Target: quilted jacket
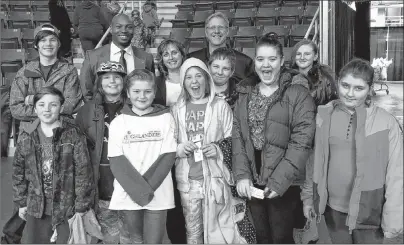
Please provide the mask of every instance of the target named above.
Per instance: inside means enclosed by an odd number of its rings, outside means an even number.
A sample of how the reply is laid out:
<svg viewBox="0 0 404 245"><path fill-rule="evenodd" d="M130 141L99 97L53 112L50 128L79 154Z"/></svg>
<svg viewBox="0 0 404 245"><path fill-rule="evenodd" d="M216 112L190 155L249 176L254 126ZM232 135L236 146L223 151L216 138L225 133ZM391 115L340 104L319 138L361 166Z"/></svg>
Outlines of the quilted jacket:
<svg viewBox="0 0 404 245"><path fill-rule="evenodd" d="M315 130L315 105L313 100L309 93L308 89L304 87L304 80L307 87L307 80L292 70L284 68L281 72L279 80L280 85L275 98L269 106L266 114L266 118L264 130L265 138L265 143L262 149L262 165L260 175L257 174L254 153L254 148L250 134L250 129L248 123L248 110L249 96L255 84L258 84L259 79L256 75L250 79L241 82L240 86L238 87L239 97L234 109L234 118L232 136L233 140L232 144L233 155L232 159L234 176L237 181L243 179L249 179L258 184L266 186L270 189L281 195L293 184L298 185L302 185L304 180L306 163L312 147Z"/></svg>
<svg viewBox="0 0 404 245"><path fill-rule="evenodd" d="M62 120L62 126L54 129L53 143L53 187L52 226L54 230L57 225L67 220L74 215L75 212L85 212L90 208L94 197L94 184L92 171L85 138L74 125ZM14 201L17 207L27 207L27 213L32 216L39 218L43 217L44 211L45 197L43 189L42 176L42 157L39 138L37 128L40 124L39 120L36 120L20 134L14 158L13 169L13 176L12 180L14 195Z"/></svg>

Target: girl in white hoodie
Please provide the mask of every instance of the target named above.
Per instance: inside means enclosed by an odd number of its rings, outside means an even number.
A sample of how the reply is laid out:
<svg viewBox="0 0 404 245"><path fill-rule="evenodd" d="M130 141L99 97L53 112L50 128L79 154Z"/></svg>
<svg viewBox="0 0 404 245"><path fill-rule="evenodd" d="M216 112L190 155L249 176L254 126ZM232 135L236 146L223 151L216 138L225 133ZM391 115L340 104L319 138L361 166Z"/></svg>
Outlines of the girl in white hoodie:
<svg viewBox="0 0 404 245"><path fill-rule="evenodd" d="M233 117L230 106L222 99L215 97L213 80L204 62L195 58L189 58L182 64L180 72L180 80L183 90L177 102L173 107L173 115L176 121L177 133L177 154L176 171L177 187L180 192L186 222L187 242L192 244L211 243L219 244L232 243L246 243L245 239L241 237L236 225L236 222L244 218L245 205L243 201L232 197L230 186L234 182L229 170L223 162L223 153L219 146L220 141L231 136Z"/></svg>

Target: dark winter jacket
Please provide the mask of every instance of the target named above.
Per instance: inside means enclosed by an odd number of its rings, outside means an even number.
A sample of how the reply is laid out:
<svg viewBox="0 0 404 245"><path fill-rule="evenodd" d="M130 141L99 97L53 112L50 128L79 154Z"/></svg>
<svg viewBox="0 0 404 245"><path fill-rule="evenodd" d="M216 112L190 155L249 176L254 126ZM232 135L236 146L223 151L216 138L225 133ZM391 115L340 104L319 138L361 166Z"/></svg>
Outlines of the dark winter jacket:
<svg viewBox="0 0 404 245"><path fill-rule="evenodd" d="M316 106L328 104L327 103L338 98L336 84L334 77L334 73L330 67L325 65L316 65L308 72L307 77L309 81L310 92L315 102Z"/></svg>
<svg viewBox="0 0 404 245"><path fill-rule="evenodd" d="M99 171L102 155L104 136L104 132L105 128L104 119L105 113L103 105L103 99L101 95L97 94L94 99L88 102L81 107L77 114L76 119L76 124L80 129L82 133L86 136L90 159L93 170L94 181L96 185L95 197L94 202L94 208L97 209L97 205L99 196L98 189L98 184L100 176Z"/></svg>
<svg viewBox="0 0 404 245"><path fill-rule="evenodd" d="M256 169L253 144L251 139L250 130L248 123L248 107L249 95L254 87L254 85L259 83L256 76L241 82L237 89L240 94L234 110L234 119L232 137L233 141L232 144L233 155L232 159L234 176L237 181L243 179L249 179L258 184L266 186L270 189L281 195L293 184L302 184L305 176L305 166L312 147L315 129L315 104L307 89L300 84L302 76L298 75L294 71L284 68L281 72L279 81L280 85L274 99L268 108L266 115L266 119L264 131L265 139L265 143L262 150L262 165L259 177Z"/></svg>
<svg viewBox="0 0 404 245"><path fill-rule="evenodd" d="M254 63L252 59L248 56L236 50L233 50L236 56L236 60L235 71L233 74L232 78L236 79L237 83L253 74L254 74ZM209 57L210 57L209 48L202 48L204 49L197 50L188 54L188 58L191 57L197 58L205 62L206 65L208 65Z"/></svg>
<svg viewBox="0 0 404 245"><path fill-rule="evenodd" d="M74 12L73 23L75 28L89 30L93 29L106 31L108 29L109 25L108 21L105 17L101 9L98 5L91 1L83 1L80 5L76 7Z"/></svg>
<svg viewBox="0 0 404 245"><path fill-rule="evenodd" d="M54 129L53 143L53 188L52 211L52 225L53 229L59 224L67 220L76 212L85 212L90 208L94 197L94 181L85 138L73 124L62 121L62 126ZM37 129L40 124L39 120L36 120L20 134L18 142L13 164L13 180L14 202L19 207L27 207L28 214L37 218L41 218L44 213L45 195L44 195L42 179L42 157L38 132Z"/></svg>

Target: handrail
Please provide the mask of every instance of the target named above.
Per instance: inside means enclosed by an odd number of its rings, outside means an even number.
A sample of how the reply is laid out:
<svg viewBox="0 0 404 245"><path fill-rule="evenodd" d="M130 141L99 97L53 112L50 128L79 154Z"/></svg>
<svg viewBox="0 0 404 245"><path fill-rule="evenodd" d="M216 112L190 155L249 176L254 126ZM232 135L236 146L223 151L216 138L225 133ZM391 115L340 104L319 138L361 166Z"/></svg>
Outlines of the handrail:
<svg viewBox="0 0 404 245"><path fill-rule="evenodd" d="M100 47L105 39L109 33L111 29L111 25L104 34L96 46L95 49ZM118 14L121 14L124 10L126 7L126 5L128 1L125 1L125 2L120 10Z"/></svg>
<svg viewBox="0 0 404 245"><path fill-rule="evenodd" d="M304 37L304 39L307 39L312 29L316 19L317 19L317 16L318 18L320 8L318 7L314 16L306 33ZM317 30L316 33L314 34L317 34Z"/></svg>

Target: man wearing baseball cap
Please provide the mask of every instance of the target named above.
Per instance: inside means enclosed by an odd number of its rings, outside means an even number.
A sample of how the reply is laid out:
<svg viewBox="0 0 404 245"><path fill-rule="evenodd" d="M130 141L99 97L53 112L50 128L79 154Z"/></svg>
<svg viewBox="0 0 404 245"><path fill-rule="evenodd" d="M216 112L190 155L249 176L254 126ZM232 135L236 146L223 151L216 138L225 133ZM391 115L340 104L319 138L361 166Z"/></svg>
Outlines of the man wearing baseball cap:
<svg viewBox="0 0 404 245"><path fill-rule="evenodd" d="M60 31L48 22L37 27L34 31L34 46L40 56L36 59L25 64L17 73L11 85L10 100L10 110L13 117L20 122L20 132L28 127L31 122L37 118L36 112L34 111L33 98L36 92L40 91L44 87L52 86L59 90L63 93L65 100L61 114L62 120L69 120L73 122L72 114L78 109L82 96L77 70L74 66L63 59L58 59L58 54L61 44L59 37ZM2 237L2 243L19 243L21 238L25 223L22 219L18 217L18 207L15 209L12 217L5 225L3 229L4 237Z"/></svg>

